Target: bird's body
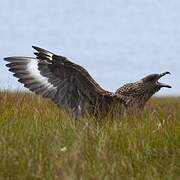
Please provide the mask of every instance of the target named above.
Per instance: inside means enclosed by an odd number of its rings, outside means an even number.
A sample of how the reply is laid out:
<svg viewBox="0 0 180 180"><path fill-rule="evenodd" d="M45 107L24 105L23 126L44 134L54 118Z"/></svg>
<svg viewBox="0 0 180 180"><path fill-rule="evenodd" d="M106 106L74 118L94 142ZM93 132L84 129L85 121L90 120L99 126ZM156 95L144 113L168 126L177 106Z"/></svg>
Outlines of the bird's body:
<svg viewBox="0 0 180 180"><path fill-rule="evenodd" d="M15 77L17 77L19 82L23 83L25 87L34 92L42 96L50 99L60 106L72 113L76 118L88 114L98 116L103 116L117 108L120 114L129 109L142 109L147 101L153 94L161 89L161 87L170 87L169 85L163 84L158 82L158 78L159 79L166 74L169 74L169 71L162 74L152 74L134 83L130 83L126 84L117 90L115 93L109 92L100 87L100 86L90 75L84 68L70 61L66 57L55 55L55 54L41 48L36 47L32 47L38 52L35 52L36 58L28 57L9 57L4 59L9 62L6 67L9 67L9 71L13 72Z"/></svg>

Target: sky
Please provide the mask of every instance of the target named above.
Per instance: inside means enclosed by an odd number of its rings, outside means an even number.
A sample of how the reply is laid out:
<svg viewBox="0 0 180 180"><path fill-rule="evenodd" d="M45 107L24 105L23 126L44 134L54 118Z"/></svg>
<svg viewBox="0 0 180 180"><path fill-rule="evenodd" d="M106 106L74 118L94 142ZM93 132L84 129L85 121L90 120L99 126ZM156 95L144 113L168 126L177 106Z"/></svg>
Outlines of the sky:
<svg viewBox="0 0 180 180"><path fill-rule="evenodd" d="M64 1L60 0L33 0L29 1L23 0L0 0L0 89L24 90L23 86L12 75L5 66L4 57L17 55L28 56L33 56L32 44L49 50L57 54L68 57L72 61L86 68L96 81L104 88L110 91L114 91L127 82L133 82L140 79L146 75L152 73L161 73L169 70L173 75L164 77L162 81L172 85L173 89L164 89L157 94L162 95L180 95L180 34L180 0L118 0L90 0L68 0Z"/></svg>

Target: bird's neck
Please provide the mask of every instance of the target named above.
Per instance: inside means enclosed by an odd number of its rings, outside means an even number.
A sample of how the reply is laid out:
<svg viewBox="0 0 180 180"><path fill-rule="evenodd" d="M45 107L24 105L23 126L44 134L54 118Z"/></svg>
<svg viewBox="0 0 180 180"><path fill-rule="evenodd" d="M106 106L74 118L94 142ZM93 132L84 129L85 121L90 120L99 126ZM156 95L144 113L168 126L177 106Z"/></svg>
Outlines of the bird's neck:
<svg viewBox="0 0 180 180"><path fill-rule="evenodd" d="M125 106L128 108L138 108L143 109L146 103L152 96L156 91L157 90L148 90L142 89L140 90L135 88L135 86L132 86L128 84L128 86L126 86L126 85L120 88L116 91L116 95L117 93L119 97L120 96L123 101Z"/></svg>
<svg viewBox="0 0 180 180"><path fill-rule="evenodd" d="M143 109L146 103L151 97L153 94L139 94L141 95L134 96L130 96L122 95L121 98L122 98L124 102L126 107L129 108L138 108Z"/></svg>

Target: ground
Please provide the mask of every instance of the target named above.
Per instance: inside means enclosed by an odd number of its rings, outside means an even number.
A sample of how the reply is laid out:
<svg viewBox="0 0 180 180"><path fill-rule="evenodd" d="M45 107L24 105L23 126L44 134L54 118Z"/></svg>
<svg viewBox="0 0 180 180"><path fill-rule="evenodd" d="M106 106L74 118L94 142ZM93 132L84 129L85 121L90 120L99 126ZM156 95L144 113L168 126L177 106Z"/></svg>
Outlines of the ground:
<svg viewBox="0 0 180 180"><path fill-rule="evenodd" d="M75 121L51 102L36 95L28 93L2 91L0 94L0 179L16 179L20 180L29 179L36 179L49 180L53 179L76 180L82 179L93 180L139 179L146 180L161 180L180 179L180 98L176 97L153 98L142 115L131 116L127 116L116 119L107 118L100 121L92 118L87 118Z"/></svg>

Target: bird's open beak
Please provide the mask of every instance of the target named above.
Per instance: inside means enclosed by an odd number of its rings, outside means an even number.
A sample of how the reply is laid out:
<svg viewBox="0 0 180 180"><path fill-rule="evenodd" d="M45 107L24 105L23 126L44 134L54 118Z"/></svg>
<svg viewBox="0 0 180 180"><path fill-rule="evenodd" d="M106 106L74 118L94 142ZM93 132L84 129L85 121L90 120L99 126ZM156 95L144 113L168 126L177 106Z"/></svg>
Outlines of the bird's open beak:
<svg viewBox="0 0 180 180"><path fill-rule="evenodd" d="M160 83L158 80L164 76L168 74L172 74L169 72L166 72L159 74L159 77L157 81L156 82L157 85L162 88L162 87L171 88L173 88L169 85L164 83Z"/></svg>

